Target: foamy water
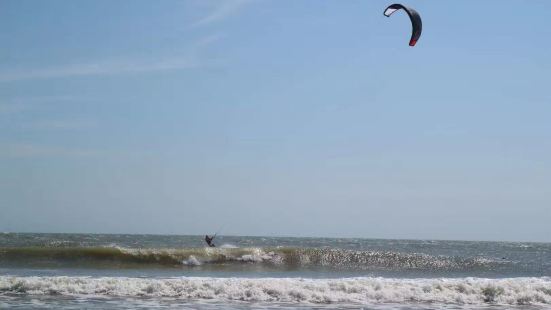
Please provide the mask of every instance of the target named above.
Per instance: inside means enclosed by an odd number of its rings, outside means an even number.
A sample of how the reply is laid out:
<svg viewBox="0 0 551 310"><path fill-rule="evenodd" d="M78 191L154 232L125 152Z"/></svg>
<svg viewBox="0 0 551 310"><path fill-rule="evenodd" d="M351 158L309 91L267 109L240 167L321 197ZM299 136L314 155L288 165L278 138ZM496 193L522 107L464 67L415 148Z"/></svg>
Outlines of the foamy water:
<svg viewBox="0 0 551 310"><path fill-rule="evenodd" d="M72 309L84 307L95 309L147 309L151 308L240 309L260 308L265 309L322 309L366 307L370 309L441 309L551 309L551 244L538 243L481 242L305 238L234 237L216 237L217 248L205 247L201 236L30 234L2 234L0 238L0 308L41 309Z"/></svg>
<svg viewBox="0 0 551 310"><path fill-rule="evenodd" d="M0 281L0 291L4 294L54 295L69 296L150 297L167 297L189 299L204 299L221 301L275 302L329 304L337 303L354 304L392 303L427 303L483 305L487 304L502 305L551 305L551 278L519 278L497 279L464 278L456 279L396 279L374 278L326 279L279 278L187 278L149 279L118 277L19 277L1 276Z"/></svg>

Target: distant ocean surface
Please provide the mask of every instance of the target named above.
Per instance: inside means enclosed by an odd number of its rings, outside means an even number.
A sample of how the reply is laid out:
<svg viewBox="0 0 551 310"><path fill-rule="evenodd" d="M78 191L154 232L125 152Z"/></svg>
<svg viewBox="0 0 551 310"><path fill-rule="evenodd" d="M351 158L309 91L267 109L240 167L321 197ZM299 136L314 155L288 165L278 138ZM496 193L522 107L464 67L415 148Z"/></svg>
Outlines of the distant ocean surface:
<svg viewBox="0 0 551 310"><path fill-rule="evenodd" d="M218 236L215 240L216 248L206 248L202 236L65 234L28 234L0 233L0 308L29 309L138 309L161 308L198 309L407 309L551 309L551 243L536 243L355 239Z"/></svg>

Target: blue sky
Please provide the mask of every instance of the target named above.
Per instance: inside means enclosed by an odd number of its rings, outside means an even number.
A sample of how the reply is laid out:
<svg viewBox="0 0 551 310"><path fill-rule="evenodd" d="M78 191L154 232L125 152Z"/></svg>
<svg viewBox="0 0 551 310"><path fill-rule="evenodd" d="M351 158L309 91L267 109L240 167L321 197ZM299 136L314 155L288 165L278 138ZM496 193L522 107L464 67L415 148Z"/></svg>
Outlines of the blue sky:
<svg viewBox="0 0 551 310"><path fill-rule="evenodd" d="M551 60L551 2L545 1L412 1L405 3L417 9L423 17L423 35L415 48L408 47L411 25L403 12L386 19L381 13L389 3L381 1L287 1L238 0L216 1L0 1L0 231L203 234L224 225L225 234L260 235L551 241L551 226Z"/></svg>

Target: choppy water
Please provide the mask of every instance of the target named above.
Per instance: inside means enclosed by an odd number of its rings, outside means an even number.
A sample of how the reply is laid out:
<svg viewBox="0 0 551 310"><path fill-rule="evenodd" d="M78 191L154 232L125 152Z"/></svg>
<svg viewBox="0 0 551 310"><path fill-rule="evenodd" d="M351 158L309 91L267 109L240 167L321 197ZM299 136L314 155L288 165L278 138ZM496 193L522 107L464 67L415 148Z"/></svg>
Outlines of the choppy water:
<svg viewBox="0 0 551 310"><path fill-rule="evenodd" d="M240 237L216 237L217 248L205 247L201 236L50 234L0 234L0 307L45 308L79 308L84 304L90 308L233 308L237 309L260 308L358 308L381 309L394 308L413 309L430 308L467 309L525 308L532 309L551 308L551 244L533 243L351 239Z"/></svg>

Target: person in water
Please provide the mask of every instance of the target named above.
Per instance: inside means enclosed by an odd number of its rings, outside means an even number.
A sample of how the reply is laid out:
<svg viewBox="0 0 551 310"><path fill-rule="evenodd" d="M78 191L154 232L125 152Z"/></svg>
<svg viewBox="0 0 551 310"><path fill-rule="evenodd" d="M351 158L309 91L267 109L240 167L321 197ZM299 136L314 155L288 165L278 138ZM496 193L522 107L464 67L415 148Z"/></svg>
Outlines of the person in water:
<svg viewBox="0 0 551 310"><path fill-rule="evenodd" d="M207 235L205 235L205 241L208 245L210 247L215 247L215 243L214 245L213 241L215 237L216 236L211 237Z"/></svg>

